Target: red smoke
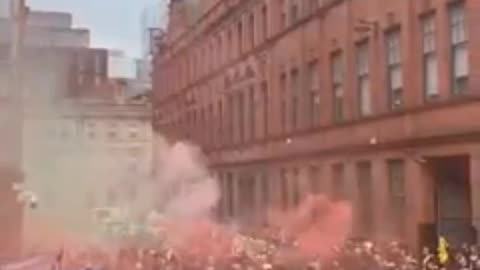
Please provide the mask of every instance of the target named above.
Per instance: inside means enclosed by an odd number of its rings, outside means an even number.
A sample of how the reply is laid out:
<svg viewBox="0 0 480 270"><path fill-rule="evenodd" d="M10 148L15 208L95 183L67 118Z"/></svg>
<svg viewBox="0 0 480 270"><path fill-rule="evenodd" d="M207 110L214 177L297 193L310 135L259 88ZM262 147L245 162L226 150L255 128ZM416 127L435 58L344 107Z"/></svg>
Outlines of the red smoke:
<svg viewBox="0 0 480 270"><path fill-rule="evenodd" d="M192 258L200 258L206 260L210 257L215 258L216 261L220 261L229 257L233 241L233 234L224 227L212 222L207 219L204 219L193 222L185 223L177 222L163 226L166 228L168 236L169 243L174 250L175 254L183 259Z"/></svg>
<svg viewBox="0 0 480 270"><path fill-rule="evenodd" d="M333 247L342 245L349 235L352 223L352 213L350 205L345 202L333 202L323 196L308 196L297 209L286 212L277 212L270 216L269 223L266 233L275 236L283 235L286 240L295 241L296 245L293 250L287 251L287 254L308 258L319 257L326 259L331 258L334 254ZM235 235L223 226L206 219L182 224L177 222L163 226L166 230L172 247L178 256L183 257L207 259L212 256L217 261L222 261L232 256Z"/></svg>
<svg viewBox="0 0 480 270"><path fill-rule="evenodd" d="M324 258L328 258L333 256L333 247L341 245L348 237L350 233L352 224L352 215L351 206L345 202L333 202L324 196L309 196L304 200L300 206L292 211L274 214L271 219L272 223L283 232L285 238L296 242L296 248L300 256L313 257L318 256Z"/></svg>

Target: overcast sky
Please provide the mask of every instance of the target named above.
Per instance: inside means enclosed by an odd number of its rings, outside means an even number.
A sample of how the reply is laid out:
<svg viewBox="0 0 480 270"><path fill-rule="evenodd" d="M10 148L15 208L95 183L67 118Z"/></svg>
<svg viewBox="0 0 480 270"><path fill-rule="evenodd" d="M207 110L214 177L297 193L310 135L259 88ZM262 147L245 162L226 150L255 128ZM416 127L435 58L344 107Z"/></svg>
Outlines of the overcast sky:
<svg viewBox="0 0 480 270"><path fill-rule="evenodd" d="M33 9L40 10L69 12L73 14L74 22L76 26L89 28L91 32L91 42L93 47L103 47L124 50L129 56L139 56L141 53L141 15L143 10L148 7L157 2L162 2L164 5L167 0L27 0L28 5Z"/></svg>

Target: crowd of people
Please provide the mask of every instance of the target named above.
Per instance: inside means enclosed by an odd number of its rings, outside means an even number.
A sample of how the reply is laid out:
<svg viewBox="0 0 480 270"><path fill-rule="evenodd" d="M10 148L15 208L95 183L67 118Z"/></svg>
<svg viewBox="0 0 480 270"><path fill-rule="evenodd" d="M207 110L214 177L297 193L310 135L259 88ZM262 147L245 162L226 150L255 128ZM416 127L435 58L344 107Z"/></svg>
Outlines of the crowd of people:
<svg viewBox="0 0 480 270"><path fill-rule="evenodd" d="M475 246L464 245L458 249L449 249L448 254L448 261L443 261L439 259L437 248L424 248L421 255L417 256L409 252L408 248L397 242L392 242L384 245L376 244L370 241L350 239L341 246L332 248L332 255L328 258L294 256L295 250L284 249L273 243L265 250L253 255L247 251L243 251L236 254L219 258L210 256L195 258L189 257L183 257L170 249L124 249L119 253L113 269L120 270L216 270L285 270L289 269L302 270L411 270L419 269L426 270L475 270L480 269L480 250Z"/></svg>

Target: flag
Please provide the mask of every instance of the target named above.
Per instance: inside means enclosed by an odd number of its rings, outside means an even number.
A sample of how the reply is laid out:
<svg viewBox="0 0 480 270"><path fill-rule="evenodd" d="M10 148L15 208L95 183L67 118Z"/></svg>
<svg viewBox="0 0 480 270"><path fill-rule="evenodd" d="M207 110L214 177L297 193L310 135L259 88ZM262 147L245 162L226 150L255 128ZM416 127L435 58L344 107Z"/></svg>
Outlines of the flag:
<svg viewBox="0 0 480 270"><path fill-rule="evenodd" d="M438 254L438 259L440 264L445 265L447 262L448 264L449 256L448 252L449 246L449 244L446 239L442 236L439 237L438 250L437 248Z"/></svg>

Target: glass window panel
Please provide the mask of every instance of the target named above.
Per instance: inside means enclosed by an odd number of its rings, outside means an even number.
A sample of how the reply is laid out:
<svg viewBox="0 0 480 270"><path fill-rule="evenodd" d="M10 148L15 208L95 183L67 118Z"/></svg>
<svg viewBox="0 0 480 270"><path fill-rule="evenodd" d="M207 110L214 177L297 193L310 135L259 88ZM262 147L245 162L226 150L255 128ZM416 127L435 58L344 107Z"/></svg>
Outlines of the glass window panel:
<svg viewBox="0 0 480 270"><path fill-rule="evenodd" d="M371 113L371 100L370 87L370 83L368 77L366 77L360 79L360 100L361 104L360 105L361 113L363 116L372 114Z"/></svg>
<svg viewBox="0 0 480 270"><path fill-rule="evenodd" d="M401 89L403 86L402 77L402 73L401 66L390 67L390 82L391 90Z"/></svg>
<svg viewBox="0 0 480 270"><path fill-rule="evenodd" d="M425 78L426 94L429 96L434 96L438 94L438 66L437 59L435 55L430 55L425 58Z"/></svg>
<svg viewBox="0 0 480 270"><path fill-rule="evenodd" d="M454 48L454 74L456 78L460 77L464 77L468 76L468 55L467 50L465 46L459 46Z"/></svg>

